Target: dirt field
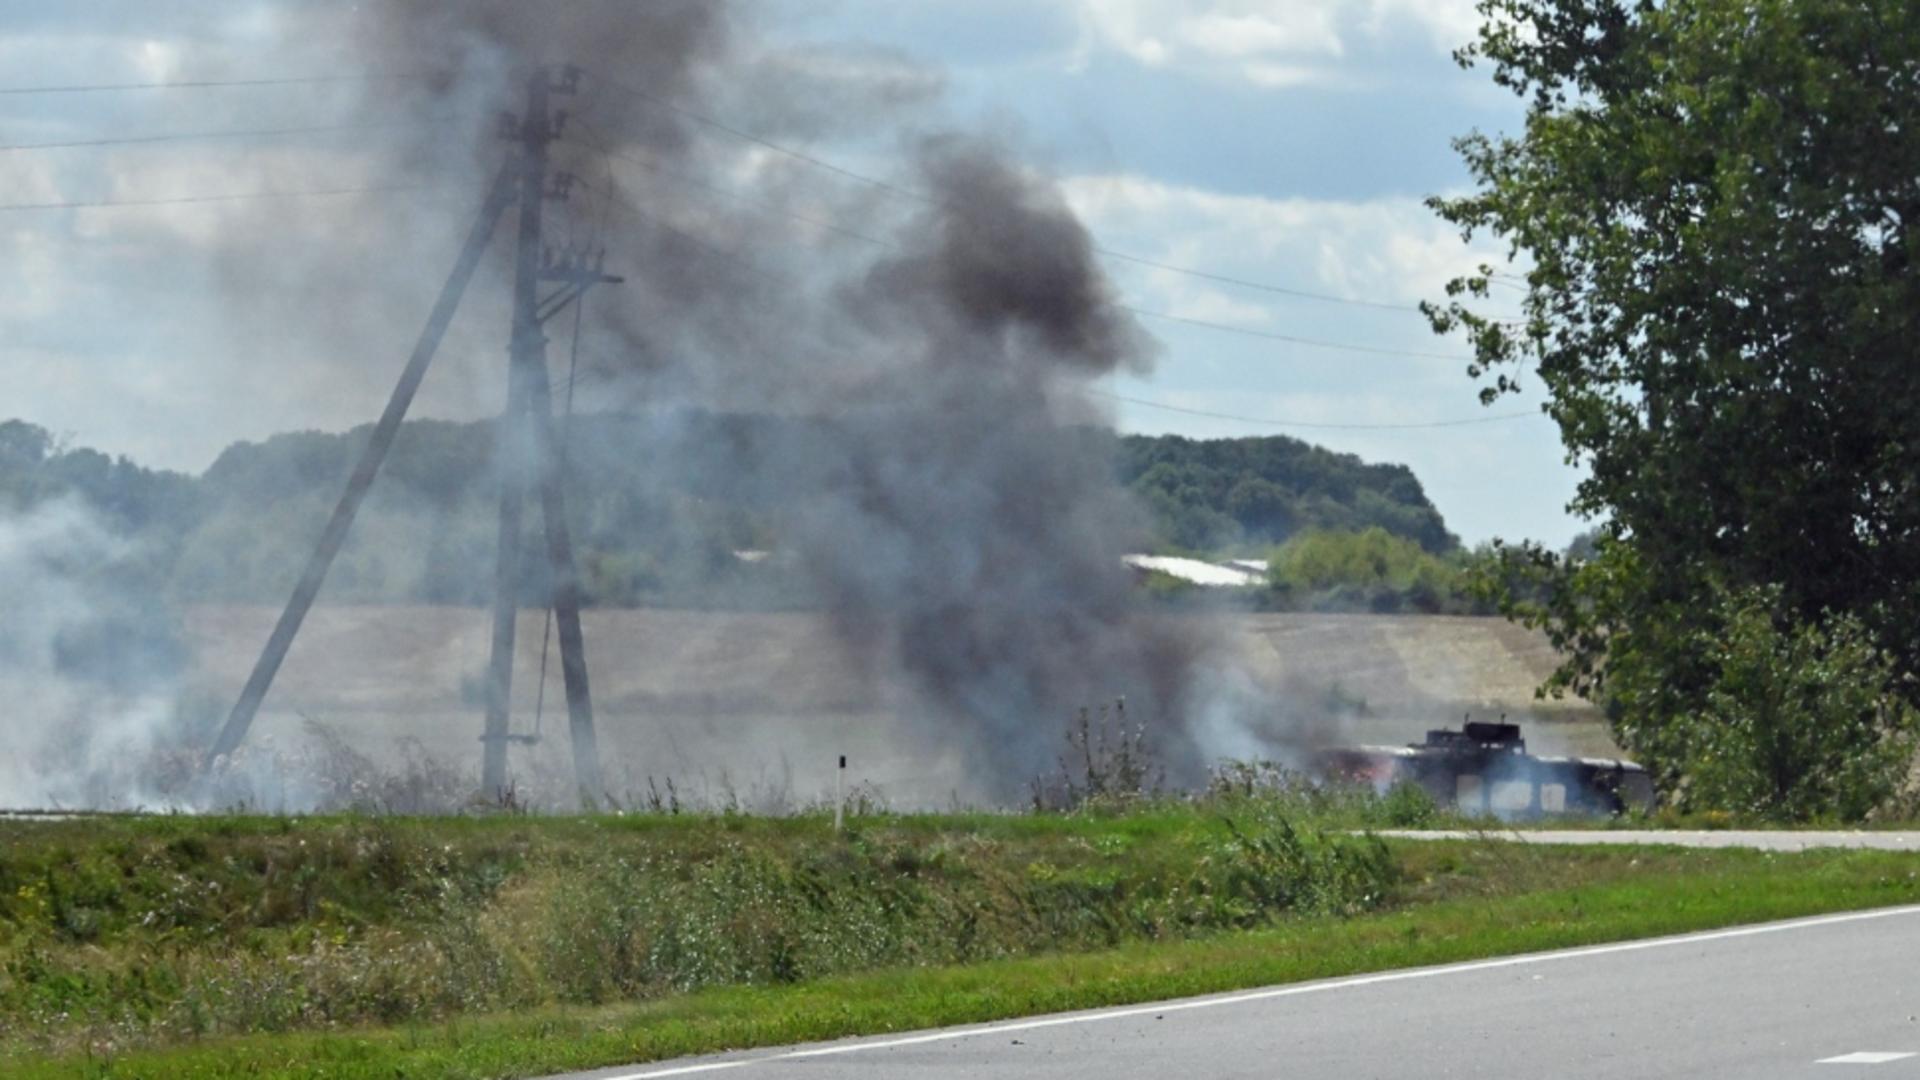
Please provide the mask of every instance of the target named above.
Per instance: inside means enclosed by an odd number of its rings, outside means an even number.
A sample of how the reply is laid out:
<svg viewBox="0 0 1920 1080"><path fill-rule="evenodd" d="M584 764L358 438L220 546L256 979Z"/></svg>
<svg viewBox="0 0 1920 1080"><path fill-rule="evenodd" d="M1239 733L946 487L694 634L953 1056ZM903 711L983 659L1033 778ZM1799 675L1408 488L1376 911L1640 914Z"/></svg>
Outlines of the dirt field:
<svg viewBox="0 0 1920 1080"><path fill-rule="evenodd" d="M849 754L851 779L869 783L896 804L935 805L971 798L976 790L956 749L909 738L895 718L908 705L850 665L817 615L600 610L585 615L591 675L609 784L630 792L667 777L697 798L716 798L731 790L746 804L772 807L808 801L830 789L834 756ZM1261 688L1288 701L1295 714L1323 715L1342 741L1396 743L1418 738L1425 728L1505 713L1523 722L1532 747L1548 752L1614 753L1593 709L1584 702L1535 702L1531 691L1553 664L1546 641L1499 619L1398 616L1263 615L1172 617L1225 620L1240 665ZM488 616L480 609L423 607L325 607L314 610L282 671L255 730L255 739L296 742L307 720L320 722L376 756L398 753L404 740L417 740L429 755L457 763L478 759L480 674L486 662ZM223 701L241 684L277 612L259 607L203 607L190 614L189 631L198 664L195 682ZM539 746L514 751L521 768L555 768L566 759L566 723L556 648L549 664ZM535 732L543 620L531 612L520 623L514 730Z"/></svg>

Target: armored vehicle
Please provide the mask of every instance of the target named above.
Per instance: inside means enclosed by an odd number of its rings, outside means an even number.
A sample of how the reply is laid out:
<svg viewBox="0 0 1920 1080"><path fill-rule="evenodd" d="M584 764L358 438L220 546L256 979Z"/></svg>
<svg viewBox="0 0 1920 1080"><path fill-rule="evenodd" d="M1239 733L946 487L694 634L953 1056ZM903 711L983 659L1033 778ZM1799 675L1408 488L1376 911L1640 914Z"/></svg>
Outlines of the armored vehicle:
<svg viewBox="0 0 1920 1080"><path fill-rule="evenodd" d="M1440 804L1471 814L1487 814L1504 818L1522 818L1558 814L1616 814L1652 807L1653 788L1645 768L1632 762L1618 759L1529 755L1517 724L1468 721L1457 731L1445 728L1428 731L1424 742L1400 746L1360 746L1329 749L1318 754L1317 769L1327 777L1372 783L1383 790L1394 783L1416 782Z"/></svg>

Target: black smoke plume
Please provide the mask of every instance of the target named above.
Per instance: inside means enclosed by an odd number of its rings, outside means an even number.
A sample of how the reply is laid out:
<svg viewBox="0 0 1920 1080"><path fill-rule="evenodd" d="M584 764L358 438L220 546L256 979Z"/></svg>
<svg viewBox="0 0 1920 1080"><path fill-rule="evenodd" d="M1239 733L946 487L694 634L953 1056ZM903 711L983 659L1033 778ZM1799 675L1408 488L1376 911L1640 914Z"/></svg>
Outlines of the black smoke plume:
<svg viewBox="0 0 1920 1080"><path fill-rule="evenodd" d="M1145 521L1115 480L1092 383L1115 372L1148 372L1156 345L1117 304L1089 237L1054 182L1028 165L1013 138L983 135L947 118L938 76L890 54L760 38L750 6L713 0L373 1L346 7L292 4L278 10L288 51L336 55L397 77L372 83L346 106L377 129L344 163L372 183L448 185L432 204L369 195L347 228L289 247L283 222L269 210L233 217L217 245L219 272L239 294L237 351L274 359L300 341L328 343L313 392L365 403L371 415L437 284L433 269L456 248L465 212L509 148L496 137L499 114L522 109L521 89L536 70L580 66L579 92L555 99L570 114L554 165L579 179L569 200L549 206L548 243L604 251L626 284L594 293L585 311L578 407L657 417L663 426L687 412L780 414L812 432L804 454L743 441L637 463L688 490L753 488L769 495L778 553L798 567L853 663L888 691L901 732L963 752L975 773L965 790L1006 798L1051 766L1073 712L1120 696L1153 727L1176 776L1189 774L1245 727L1201 622L1142 615L1120 556L1141 542ZM502 229L421 404L486 415L503 397L509 229ZM823 140L848 148L872 182L849 177L770 144ZM487 581L492 569L480 558L466 572Z"/></svg>

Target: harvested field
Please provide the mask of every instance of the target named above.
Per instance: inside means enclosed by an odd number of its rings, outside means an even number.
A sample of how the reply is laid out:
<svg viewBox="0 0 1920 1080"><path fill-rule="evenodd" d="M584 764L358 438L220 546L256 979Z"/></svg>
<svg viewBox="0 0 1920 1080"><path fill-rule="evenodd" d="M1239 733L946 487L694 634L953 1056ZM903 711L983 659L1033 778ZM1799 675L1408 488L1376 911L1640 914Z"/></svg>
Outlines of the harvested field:
<svg viewBox="0 0 1920 1080"><path fill-rule="evenodd" d="M961 752L896 720L912 705L845 657L818 615L603 609L585 614L590 667L609 784L631 794L670 777L684 797L774 810L813 800L830 788L833 756L848 753L851 777L895 805L940 805L977 798ZM1584 702L1535 702L1531 690L1553 665L1545 640L1496 618L1260 614L1167 617L1225 621L1242 666L1260 687L1285 699L1291 718L1276 716L1259 734L1283 744L1303 718L1325 740L1395 743L1417 739L1425 728L1505 712L1527 724L1530 741L1547 752L1613 753L1595 710ZM297 743L309 721L324 725L378 760L412 740L431 758L463 765L477 760L481 679L487 651L488 613L471 607L321 607L310 616L261 714L253 742ZM277 613L266 607L208 607L192 610L188 629L197 667L194 680L214 700L228 700L245 676ZM549 662L539 746L515 751L517 762L557 774L567 752L557 650ZM514 730L534 733L543 618L527 612L519 623Z"/></svg>

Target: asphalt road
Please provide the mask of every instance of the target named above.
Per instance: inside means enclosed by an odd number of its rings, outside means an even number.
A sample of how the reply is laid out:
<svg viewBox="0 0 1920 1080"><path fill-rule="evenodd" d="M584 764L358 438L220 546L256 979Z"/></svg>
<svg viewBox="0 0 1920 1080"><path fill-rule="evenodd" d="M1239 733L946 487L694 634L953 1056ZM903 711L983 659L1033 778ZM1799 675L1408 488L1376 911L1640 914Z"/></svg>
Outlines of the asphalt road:
<svg viewBox="0 0 1920 1080"><path fill-rule="evenodd" d="M1285 1078L1530 1076L1547 1078L1740 1077L1920 1076L1920 906L1830 916L1673 937L1300 984L1231 994L898 1036L864 1039L576 1074L568 1080L648 1080L721 1074L745 1080L1020 1077L1024 1080L1130 1080L1150 1078Z"/></svg>
<svg viewBox="0 0 1920 1080"><path fill-rule="evenodd" d="M1862 848L1897 851L1920 851L1920 832L1810 831L1656 830L1531 830L1491 829L1484 831L1448 830L1384 830L1377 835L1414 839L1494 839L1525 843L1663 845L1702 848L1747 848L1784 852L1797 852L1820 848Z"/></svg>

